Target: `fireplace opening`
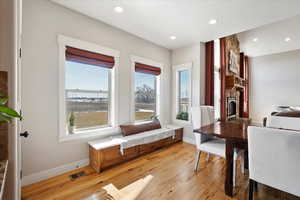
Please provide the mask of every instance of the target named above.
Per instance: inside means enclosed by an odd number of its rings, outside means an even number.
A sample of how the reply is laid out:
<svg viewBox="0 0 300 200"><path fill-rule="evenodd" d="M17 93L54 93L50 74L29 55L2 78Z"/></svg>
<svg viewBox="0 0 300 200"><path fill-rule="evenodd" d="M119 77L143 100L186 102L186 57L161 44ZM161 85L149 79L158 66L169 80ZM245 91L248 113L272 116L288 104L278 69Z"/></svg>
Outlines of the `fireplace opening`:
<svg viewBox="0 0 300 200"><path fill-rule="evenodd" d="M228 109L227 115L228 119L236 119L236 98L234 97L228 97L227 101Z"/></svg>

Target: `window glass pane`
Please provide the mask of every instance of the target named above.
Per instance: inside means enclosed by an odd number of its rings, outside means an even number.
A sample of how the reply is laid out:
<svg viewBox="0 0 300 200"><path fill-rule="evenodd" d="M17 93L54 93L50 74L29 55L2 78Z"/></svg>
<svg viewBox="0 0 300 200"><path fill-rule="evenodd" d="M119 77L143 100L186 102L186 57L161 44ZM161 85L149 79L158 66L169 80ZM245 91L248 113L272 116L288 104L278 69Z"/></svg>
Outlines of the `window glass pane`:
<svg viewBox="0 0 300 200"><path fill-rule="evenodd" d="M156 76L154 75L137 72L135 72L135 120L138 121L143 120L147 120L154 116L156 112Z"/></svg>
<svg viewBox="0 0 300 200"><path fill-rule="evenodd" d="M177 119L184 120L188 121L188 117L189 103L190 99L189 98L189 73L186 69L185 71L179 71L178 74L178 95L178 108Z"/></svg>
<svg viewBox="0 0 300 200"><path fill-rule="evenodd" d="M66 61L65 84L66 110L67 123L69 126L69 133L72 132L70 129L74 123L75 129L88 128L95 128L101 126L106 126L110 124L109 119L109 114L110 94L109 87L110 69L74 62Z"/></svg>

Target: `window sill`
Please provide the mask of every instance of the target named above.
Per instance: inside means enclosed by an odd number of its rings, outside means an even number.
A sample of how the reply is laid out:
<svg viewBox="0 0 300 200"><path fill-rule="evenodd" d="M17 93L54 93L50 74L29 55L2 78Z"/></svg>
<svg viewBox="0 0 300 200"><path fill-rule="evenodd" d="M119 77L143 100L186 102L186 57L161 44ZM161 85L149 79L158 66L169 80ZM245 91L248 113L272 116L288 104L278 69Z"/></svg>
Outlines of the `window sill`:
<svg viewBox="0 0 300 200"><path fill-rule="evenodd" d="M184 125L182 126L187 125L191 125L192 124L191 121L187 121L183 120L174 119L174 124Z"/></svg>
<svg viewBox="0 0 300 200"><path fill-rule="evenodd" d="M88 130L84 130L78 131L74 134L65 134L64 136L60 136L59 138L59 142L77 141L88 140L94 138L103 138L111 136L120 134L120 131L118 127L107 127L105 128Z"/></svg>

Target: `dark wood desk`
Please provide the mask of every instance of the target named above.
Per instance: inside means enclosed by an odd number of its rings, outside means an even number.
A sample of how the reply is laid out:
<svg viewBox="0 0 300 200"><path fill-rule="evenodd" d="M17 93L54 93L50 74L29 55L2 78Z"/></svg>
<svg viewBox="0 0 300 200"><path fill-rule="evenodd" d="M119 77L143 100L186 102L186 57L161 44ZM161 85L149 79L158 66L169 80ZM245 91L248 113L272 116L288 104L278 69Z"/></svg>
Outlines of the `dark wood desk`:
<svg viewBox="0 0 300 200"><path fill-rule="evenodd" d="M233 164L234 148L245 149L245 166L247 169L248 163L248 144L247 129L249 125L257 125L259 124L254 124L249 120L234 120L236 121L221 122L217 122L213 124L206 126L199 128L201 129L194 130L194 132L198 132L200 134L206 134L213 135L217 137L222 138L226 140L226 169L225 190L225 194L229 196L233 196Z"/></svg>

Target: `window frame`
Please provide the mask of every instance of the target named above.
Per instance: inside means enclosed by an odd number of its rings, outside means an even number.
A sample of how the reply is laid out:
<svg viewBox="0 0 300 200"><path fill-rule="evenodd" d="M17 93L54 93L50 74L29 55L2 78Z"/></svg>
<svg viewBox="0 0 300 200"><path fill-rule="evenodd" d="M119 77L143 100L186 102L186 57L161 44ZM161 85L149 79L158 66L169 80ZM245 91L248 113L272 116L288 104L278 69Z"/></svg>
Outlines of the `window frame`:
<svg viewBox="0 0 300 200"><path fill-rule="evenodd" d="M192 92L193 94L192 88L192 69L193 65L191 61L190 63L186 63L178 65L176 65L172 67L173 71L173 86L175 86L175 91L173 94L174 101L173 108L173 121L175 122L182 123L186 123L190 124L191 122L191 110L190 110L192 106ZM189 101L188 106L188 110L189 115L188 117L188 121L182 120L177 119L176 117L179 111L179 87L180 89L179 82L179 72L183 72L181 71L188 71L189 84L188 89L189 89L188 94Z"/></svg>
<svg viewBox="0 0 300 200"><path fill-rule="evenodd" d="M216 39L218 40L214 40L214 104L215 116L215 120L219 120L221 117L221 74L220 69L221 71L220 60L220 39ZM219 82L219 84L218 85L215 83ZM220 98L217 98L218 97Z"/></svg>
<svg viewBox="0 0 300 200"><path fill-rule="evenodd" d="M58 111L58 131L59 135L58 136L59 142L63 142L73 140L77 140L100 136L105 137L112 135L118 134L118 77L117 79L119 64L120 56L120 52L116 50L105 47L92 43L69 37L62 35L58 35L57 39L58 43L58 57L59 61L58 78L58 96L59 100ZM66 46L70 46L81 49L110 56L114 57L115 63L114 67L111 70L109 78L110 97L109 110L109 118L110 126L101 127L85 128L81 130L76 131L76 134L68 134L67 127L66 118L65 91L65 69L66 63L65 54Z"/></svg>
<svg viewBox="0 0 300 200"><path fill-rule="evenodd" d="M135 72L135 63L141 63L143 64L157 67L161 69L161 74L156 76L156 83L155 87L156 93L156 101L155 99L156 105L156 115L157 115L159 119L161 119L160 112L161 105L161 101L160 94L162 85L161 82L161 77L163 73L163 63L158 62L150 59L134 55L132 55L130 56L131 62L131 101L130 106L131 104L130 120L131 122L136 124L143 123L148 121L150 120L135 120Z"/></svg>

